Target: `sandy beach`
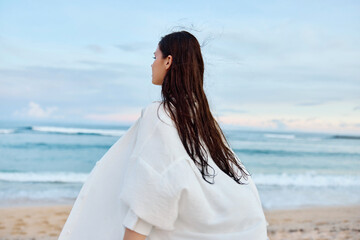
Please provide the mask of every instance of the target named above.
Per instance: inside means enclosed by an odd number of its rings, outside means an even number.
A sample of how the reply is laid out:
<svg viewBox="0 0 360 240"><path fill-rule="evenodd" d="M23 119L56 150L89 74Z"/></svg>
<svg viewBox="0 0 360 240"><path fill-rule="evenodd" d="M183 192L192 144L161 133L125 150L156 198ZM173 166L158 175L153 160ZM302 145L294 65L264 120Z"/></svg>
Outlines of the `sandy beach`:
<svg viewBox="0 0 360 240"><path fill-rule="evenodd" d="M305 240L334 240L353 239L360 240L360 206L348 206L346 207L325 207L311 208L292 210L282 210L266 211L265 213L269 223L268 230L268 236L273 240L281 240L292 239L296 240L300 239Z"/></svg>
<svg viewBox="0 0 360 240"><path fill-rule="evenodd" d="M360 239L360 206L348 206L346 207L328 207L308 208L292 210L274 210L265 212L269 224L268 229L268 234L271 240L292 239L306 239L310 240L317 239L335 239L339 240L346 239ZM0 208L0 240L4 239L13 240L17 239L22 240L57 239L63 225L64 224L71 209L70 205L64 206L37 206L15 207Z"/></svg>

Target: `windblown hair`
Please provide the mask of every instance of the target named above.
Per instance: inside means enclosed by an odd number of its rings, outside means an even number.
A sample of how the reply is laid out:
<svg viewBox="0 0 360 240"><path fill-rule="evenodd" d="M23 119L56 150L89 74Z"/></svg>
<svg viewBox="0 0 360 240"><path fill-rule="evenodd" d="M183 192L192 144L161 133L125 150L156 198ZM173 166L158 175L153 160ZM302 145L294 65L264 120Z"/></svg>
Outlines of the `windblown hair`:
<svg viewBox="0 0 360 240"><path fill-rule="evenodd" d="M220 169L240 184L245 184L241 182L241 178L246 179L250 175L242 165L240 161L237 161L237 156L232 151L228 142L219 125L210 112L208 101L203 89L204 69L204 64L199 43L193 35L186 31L180 31L171 33L161 38L159 44L159 48L164 58L171 54L172 58L172 63L163 81L161 93L164 106L169 110L170 116L174 122L183 145L189 155L196 165L201 167L200 171L205 181L211 184L204 176L209 176L207 165L214 170L208 163L208 151L211 157ZM241 173L239 177L236 173L235 169L232 165L239 169Z"/></svg>

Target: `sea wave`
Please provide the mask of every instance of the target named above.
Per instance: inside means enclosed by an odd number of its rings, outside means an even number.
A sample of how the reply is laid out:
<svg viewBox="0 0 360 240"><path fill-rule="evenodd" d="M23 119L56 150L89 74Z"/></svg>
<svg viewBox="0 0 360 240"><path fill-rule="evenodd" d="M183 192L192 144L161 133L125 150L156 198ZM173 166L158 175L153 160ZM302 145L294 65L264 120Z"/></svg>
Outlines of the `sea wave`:
<svg viewBox="0 0 360 240"><path fill-rule="evenodd" d="M272 186L287 186L310 187L335 187L339 186L348 187L360 186L360 175L321 175L312 173L294 174L288 174L284 173L282 174L254 174L253 178L255 183L259 185Z"/></svg>
<svg viewBox="0 0 360 240"><path fill-rule="evenodd" d="M82 135L80 134L93 135L116 136L122 136L126 131L127 130L109 129L99 129L79 128L72 128L62 127L42 126L33 126L32 125L31 130L41 132L51 133L70 134L75 134Z"/></svg>
<svg viewBox="0 0 360 240"><path fill-rule="evenodd" d="M291 134L264 134L264 137L269 138L274 138L289 139L295 139L296 137L295 135Z"/></svg>
<svg viewBox="0 0 360 240"><path fill-rule="evenodd" d="M279 134L274 133L272 134L266 133L268 134L263 134L263 137L266 138L280 139L287 140L305 141L311 141L318 142L323 140L324 138L325 137L315 136L311 136L302 134L298 135L294 134L284 134L278 133Z"/></svg>
<svg viewBox="0 0 360 240"><path fill-rule="evenodd" d="M0 134L9 134L15 132L15 129L0 129Z"/></svg>
<svg viewBox="0 0 360 240"><path fill-rule="evenodd" d="M253 174L252 178L257 185L268 186L279 186L318 187L337 187L341 186L346 187L355 187L360 186L360 175L322 175L313 173L293 174L287 174ZM44 182L53 183L84 183L89 175L88 173L62 172L0 172L0 181L17 182L39 182L46 183Z"/></svg>
<svg viewBox="0 0 360 240"><path fill-rule="evenodd" d="M360 136L350 135L335 135L333 136L332 137L332 138L337 139L345 139L356 140L360 140Z"/></svg>
<svg viewBox="0 0 360 240"><path fill-rule="evenodd" d="M352 157L356 158L360 157L360 153L358 152L351 152L337 151L339 152L331 151L329 150L328 152L324 151L317 151L319 152L311 151L298 151L271 149L260 149L234 148L235 153L241 154L256 155L271 155L280 156L309 157Z"/></svg>
<svg viewBox="0 0 360 240"><path fill-rule="evenodd" d="M15 182L35 182L62 183L84 183L89 174L87 173L62 172L0 172L0 181Z"/></svg>
<svg viewBox="0 0 360 240"><path fill-rule="evenodd" d="M68 149L66 150L73 149L75 150L80 149L87 149L94 148L103 149L107 149L111 147L111 145L105 144L82 144L68 143L70 144L64 143L56 143L36 142L37 143L25 142L27 143L14 144L8 143L10 144L3 144L2 146L3 148L22 149L35 149L33 148L40 149Z"/></svg>
<svg viewBox="0 0 360 240"><path fill-rule="evenodd" d="M32 205L41 203L48 204L48 203L55 204L53 203L62 204L67 204L72 205L80 190L81 186L82 185L75 187L74 186L65 188L28 188L22 189L18 191L14 191L13 189L7 189L0 192L0 207L3 206L7 207L10 206L23 206L28 204Z"/></svg>

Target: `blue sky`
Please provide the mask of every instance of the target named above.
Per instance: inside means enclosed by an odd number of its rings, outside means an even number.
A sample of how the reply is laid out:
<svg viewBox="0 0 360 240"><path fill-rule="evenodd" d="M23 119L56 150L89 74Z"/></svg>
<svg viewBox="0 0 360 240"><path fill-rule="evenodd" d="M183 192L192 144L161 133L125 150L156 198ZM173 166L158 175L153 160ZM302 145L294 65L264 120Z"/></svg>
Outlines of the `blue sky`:
<svg viewBox="0 0 360 240"><path fill-rule="evenodd" d="M141 109L154 100L160 100L160 87L151 84L151 67L153 55L160 37L174 30L188 30L196 36L201 44L205 65L205 88L213 114L224 127L235 127L241 129L265 129L283 131L309 131L339 133L360 133L360 1L130 1L0 1L0 121L29 121L80 123L131 124L139 115Z"/></svg>

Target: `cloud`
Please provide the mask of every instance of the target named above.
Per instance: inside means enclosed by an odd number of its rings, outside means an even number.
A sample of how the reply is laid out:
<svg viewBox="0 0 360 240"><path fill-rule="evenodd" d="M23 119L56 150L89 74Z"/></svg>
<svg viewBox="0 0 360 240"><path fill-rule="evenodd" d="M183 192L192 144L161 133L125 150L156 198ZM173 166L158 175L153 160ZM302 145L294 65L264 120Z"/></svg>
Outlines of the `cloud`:
<svg viewBox="0 0 360 240"><path fill-rule="evenodd" d="M311 117L309 118L308 118L304 121L309 122L319 119L316 117Z"/></svg>
<svg viewBox="0 0 360 240"><path fill-rule="evenodd" d="M76 62L83 64L87 64L91 68L66 67L33 66L29 66L16 69L0 69L0 82L7 81L11 81L16 80L18 84L20 80L25 82L23 83L28 83L30 78L34 81L45 80L43 81L49 82L61 85L68 81L71 85L78 84L82 82L86 84L86 85L96 83L103 85L105 83L114 83L119 82L119 79L131 77L141 79L148 74L148 70L140 68L137 66L125 63L105 62L101 62L86 60ZM97 69L93 67L97 65Z"/></svg>
<svg viewBox="0 0 360 240"><path fill-rule="evenodd" d="M278 119L274 119L270 121L271 123L275 124L276 128L276 129L283 130L281 129L286 129L287 127L287 126L284 122L284 121Z"/></svg>
<svg viewBox="0 0 360 240"><path fill-rule="evenodd" d="M104 51L104 50L101 46L94 44L90 44L92 45L87 45L86 48L91 51L95 53L103 53Z"/></svg>
<svg viewBox="0 0 360 240"><path fill-rule="evenodd" d="M113 70L97 69L88 69L68 68L58 67L36 66L28 66L28 67L17 69L0 69L0 76L3 81L8 79L23 80L27 82L29 77L35 80L38 79L49 81L50 78L54 82L65 81L73 83L76 79L76 82L83 81L87 83L99 81L99 79L106 80L111 80L119 78L119 72Z"/></svg>
<svg viewBox="0 0 360 240"><path fill-rule="evenodd" d="M124 44L117 44L119 45L115 45L115 47L123 51L132 52L137 50L137 46L136 45Z"/></svg>
<svg viewBox="0 0 360 240"><path fill-rule="evenodd" d="M221 114L229 113L233 113L237 114L242 113L249 113L249 111L248 110L244 110L236 108L221 108Z"/></svg>
<svg viewBox="0 0 360 240"><path fill-rule="evenodd" d="M227 102L229 101L224 101L222 98L216 101L216 109L212 109L218 114L223 115L239 114L250 113L250 111L246 109L246 107L241 104L231 103ZM210 101L210 105L212 108L212 104Z"/></svg>
<svg viewBox="0 0 360 240"><path fill-rule="evenodd" d="M94 66L98 67L109 68L113 68L124 72L125 70L128 71L131 69L135 70L137 66L132 65L130 64L115 62L104 62L88 60L80 60L76 62L86 65L88 65L94 67Z"/></svg>
<svg viewBox="0 0 360 240"><path fill-rule="evenodd" d="M353 108L355 109L352 110L356 111L360 110L360 105L359 105Z"/></svg>
<svg viewBox="0 0 360 240"><path fill-rule="evenodd" d="M360 123L351 123L341 122L339 125L339 126L344 128L355 129L360 127Z"/></svg>
<svg viewBox="0 0 360 240"><path fill-rule="evenodd" d="M131 113L127 114L89 114L84 116L85 119L104 122L124 122L128 123L136 121L140 115L140 113L136 113L132 114Z"/></svg>
<svg viewBox="0 0 360 240"><path fill-rule="evenodd" d="M293 105L298 106L315 106L323 104L325 102L309 101L311 102L306 102L295 104Z"/></svg>
<svg viewBox="0 0 360 240"><path fill-rule="evenodd" d="M38 104L32 101L30 103L29 101L28 107L20 110L16 110L14 113L15 116L23 116L33 118L53 118L51 117L59 118L59 116L54 116L53 113L59 109L55 106L56 107L48 107L44 108L42 107Z"/></svg>
<svg viewBox="0 0 360 240"><path fill-rule="evenodd" d="M153 47L153 44L149 42L135 42L133 43L117 44L113 46L123 51L128 52L134 52L136 51L145 49L149 47ZM154 50L155 52L155 49Z"/></svg>
<svg viewBox="0 0 360 240"><path fill-rule="evenodd" d="M50 98L54 101L65 103L73 103L85 98L89 101L94 101L97 99L105 99L110 100L115 99L119 100L119 98L126 100L132 97L132 94L135 94L137 98L142 94L138 87L143 83L147 76L145 71L138 70L136 71L131 69L131 66L127 66L128 71L126 73L123 69L127 67L120 64L116 69L114 64L113 68L93 67L89 69L79 69L33 66L20 69L0 69L0 100L21 99L28 101L46 101ZM147 89L142 89L143 94ZM36 95L36 99L32 98ZM108 94L104 95L105 91Z"/></svg>

